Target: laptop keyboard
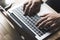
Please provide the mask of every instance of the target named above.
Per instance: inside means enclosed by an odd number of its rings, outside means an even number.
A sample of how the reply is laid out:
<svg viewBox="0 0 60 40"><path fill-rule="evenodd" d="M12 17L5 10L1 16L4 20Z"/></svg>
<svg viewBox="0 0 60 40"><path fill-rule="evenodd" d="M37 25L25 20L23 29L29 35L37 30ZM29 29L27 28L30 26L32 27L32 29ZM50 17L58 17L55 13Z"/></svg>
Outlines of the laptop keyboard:
<svg viewBox="0 0 60 40"><path fill-rule="evenodd" d="M27 27L30 31L32 31L35 35L39 35L40 37L43 35L47 32L46 28L43 28L43 29L39 29L35 26L35 24L41 18L37 15L30 17L29 16L24 16L24 12L23 12L23 9L21 7L19 7L12 10L11 10L12 12L10 13L10 15L13 20L16 20L18 22L17 24L21 24L22 27L26 28ZM19 23L19 21L22 21L22 23ZM17 17L15 18L15 17ZM20 20L18 21L18 20ZM27 30L27 31L29 31ZM23 24L22 24L23 23Z"/></svg>

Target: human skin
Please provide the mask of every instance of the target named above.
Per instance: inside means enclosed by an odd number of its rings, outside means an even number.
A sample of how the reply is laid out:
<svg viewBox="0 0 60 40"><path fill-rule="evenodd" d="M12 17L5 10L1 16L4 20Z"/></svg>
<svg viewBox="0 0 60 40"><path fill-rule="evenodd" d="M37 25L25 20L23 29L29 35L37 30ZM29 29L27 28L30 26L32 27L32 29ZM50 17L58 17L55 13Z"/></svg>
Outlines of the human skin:
<svg viewBox="0 0 60 40"><path fill-rule="evenodd" d="M36 14L40 11L40 7L42 2L42 0L27 0L29 1L25 3L23 9L23 11L26 13L23 15L27 15L32 16Z"/></svg>
<svg viewBox="0 0 60 40"><path fill-rule="evenodd" d="M43 14L45 15L41 16L41 18L36 24L36 25L38 28L41 27L48 27L46 26L54 27L55 28L60 26L60 14L58 13L46 13L48 14Z"/></svg>
<svg viewBox="0 0 60 40"><path fill-rule="evenodd" d="M43 15L42 15L38 22L37 21L36 25L38 28L43 27L50 26L51 27L55 27L53 28L58 27L60 26L60 14L58 13L47 13ZM23 15L27 15L32 16L36 14L40 11L40 7L42 2L42 0L30 0L25 4L24 5L23 11L26 13Z"/></svg>

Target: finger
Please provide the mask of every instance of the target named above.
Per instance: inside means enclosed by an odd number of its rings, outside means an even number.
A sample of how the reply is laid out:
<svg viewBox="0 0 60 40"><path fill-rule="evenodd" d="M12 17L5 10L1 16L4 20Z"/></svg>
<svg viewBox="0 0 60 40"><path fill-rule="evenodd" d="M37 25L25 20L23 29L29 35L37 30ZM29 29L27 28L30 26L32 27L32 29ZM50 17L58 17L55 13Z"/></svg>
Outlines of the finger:
<svg viewBox="0 0 60 40"><path fill-rule="evenodd" d="M50 21L46 23L41 27L38 28L44 28L45 30L45 31L49 32L51 30L51 26L53 23L53 21Z"/></svg>
<svg viewBox="0 0 60 40"><path fill-rule="evenodd" d="M48 19L43 21L37 26L40 27L44 27L44 25L48 22L52 20L50 19Z"/></svg>
<svg viewBox="0 0 60 40"><path fill-rule="evenodd" d="M48 30L47 31L51 32L56 28L50 26L55 26L57 24L53 23L48 27L47 28Z"/></svg>
<svg viewBox="0 0 60 40"><path fill-rule="evenodd" d="M32 16L36 15L40 10L40 6L39 6L35 8L32 7L29 12L29 15Z"/></svg>
<svg viewBox="0 0 60 40"><path fill-rule="evenodd" d="M40 16L40 17L44 17L48 15L48 13L46 14Z"/></svg>
<svg viewBox="0 0 60 40"><path fill-rule="evenodd" d="M48 16L45 17L41 18L39 18L41 19L37 21L36 26L37 26L42 22L48 18Z"/></svg>
<svg viewBox="0 0 60 40"><path fill-rule="evenodd" d="M30 8L29 8L32 4L32 2L30 2L25 8L25 14L23 15L28 15L29 11Z"/></svg>
<svg viewBox="0 0 60 40"><path fill-rule="evenodd" d="M31 14L34 14L32 12L34 11L32 9L34 5L33 3L30 7L28 15L31 16ZM31 10L32 10L32 11L31 12Z"/></svg>
<svg viewBox="0 0 60 40"><path fill-rule="evenodd" d="M54 23L49 27L51 27L50 30L50 32L54 32L52 31L56 30L56 23Z"/></svg>
<svg viewBox="0 0 60 40"><path fill-rule="evenodd" d="M28 3L29 2L25 3L23 7L23 11L24 11L26 6Z"/></svg>
<svg viewBox="0 0 60 40"><path fill-rule="evenodd" d="M57 24L54 23L50 26L53 27Z"/></svg>
<svg viewBox="0 0 60 40"><path fill-rule="evenodd" d="M53 23L53 21L51 21L47 22L44 26L43 24L43 27L50 27Z"/></svg>
<svg viewBox="0 0 60 40"><path fill-rule="evenodd" d="M37 3L33 3L30 8L29 13L30 16L33 16L37 14L40 10L40 5Z"/></svg>
<svg viewBox="0 0 60 40"><path fill-rule="evenodd" d="M54 27L54 29L59 27L60 25L60 24L54 23L56 24L51 26L53 29Z"/></svg>
<svg viewBox="0 0 60 40"><path fill-rule="evenodd" d="M56 20L52 20L55 22L52 23L55 23L51 25L52 29L53 27L54 29L59 27L60 25Z"/></svg>

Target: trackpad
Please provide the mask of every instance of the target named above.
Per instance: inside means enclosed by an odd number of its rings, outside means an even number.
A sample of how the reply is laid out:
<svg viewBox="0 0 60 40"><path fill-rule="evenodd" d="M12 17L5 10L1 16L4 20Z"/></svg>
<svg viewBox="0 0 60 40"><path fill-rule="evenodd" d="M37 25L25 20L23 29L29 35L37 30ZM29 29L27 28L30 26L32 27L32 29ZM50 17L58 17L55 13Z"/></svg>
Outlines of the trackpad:
<svg viewBox="0 0 60 40"><path fill-rule="evenodd" d="M45 3L44 2L41 6L40 12L36 15L41 16L48 13L57 13L57 12Z"/></svg>

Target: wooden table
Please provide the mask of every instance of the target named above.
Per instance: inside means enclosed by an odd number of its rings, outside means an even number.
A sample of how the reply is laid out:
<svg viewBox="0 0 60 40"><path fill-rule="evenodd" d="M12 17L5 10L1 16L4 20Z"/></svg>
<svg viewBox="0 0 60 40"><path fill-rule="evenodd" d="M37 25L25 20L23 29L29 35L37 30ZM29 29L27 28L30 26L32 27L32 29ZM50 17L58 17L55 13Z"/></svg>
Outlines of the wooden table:
<svg viewBox="0 0 60 40"><path fill-rule="evenodd" d="M13 25L11 24L10 23L2 13L0 11L0 40L20 40L20 34L15 30Z"/></svg>

